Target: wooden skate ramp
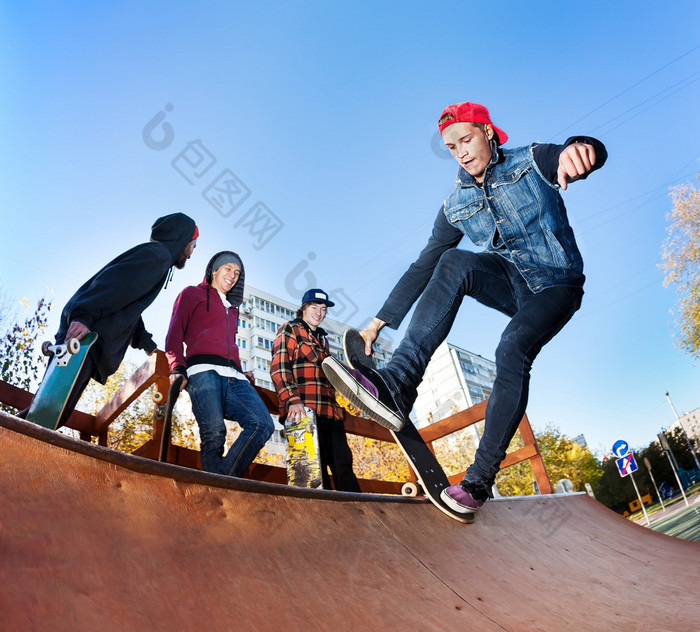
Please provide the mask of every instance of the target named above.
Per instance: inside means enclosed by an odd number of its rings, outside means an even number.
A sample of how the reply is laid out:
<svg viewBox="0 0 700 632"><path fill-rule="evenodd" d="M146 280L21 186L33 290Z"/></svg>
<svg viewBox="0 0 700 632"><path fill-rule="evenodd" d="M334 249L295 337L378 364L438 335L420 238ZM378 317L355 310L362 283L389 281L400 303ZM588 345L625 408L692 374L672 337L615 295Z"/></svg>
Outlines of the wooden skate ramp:
<svg viewBox="0 0 700 632"><path fill-rule="evenodd" d="M257 630L469 630L552 631L565 630L693 630L700 619L697 585L700 545L668 537L628 522L583 494L489 501L471 526L452 521L427 502L415 499L292 490L280 485L230 479L152 462L74 440L0 413L0 629L4 631Z"/></svg>

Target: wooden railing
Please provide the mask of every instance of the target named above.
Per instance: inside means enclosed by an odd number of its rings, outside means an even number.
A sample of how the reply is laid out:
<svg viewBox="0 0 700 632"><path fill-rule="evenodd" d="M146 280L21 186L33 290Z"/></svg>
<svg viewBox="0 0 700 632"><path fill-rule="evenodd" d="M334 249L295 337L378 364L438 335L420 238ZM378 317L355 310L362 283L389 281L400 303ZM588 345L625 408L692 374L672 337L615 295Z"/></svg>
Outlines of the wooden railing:
<svg viewBox="0 0 700 632"><path fill-rule="evenodd" d="M157 351L122 385L106 405L95 416L75 410L65 426L78 431L82 439L87 440L97 436L100 445L107 445L107 435L110 424L136 399L142 395L151 385L155 385L154 395L153 436L134 453L147 458L157 459L163 431L163 414L168 395L169 375L167 360L162 352ZM552 493L552 488L532 429L526 415L518 425L523 447L508 454L500 466L505 468L525 461L529 462L540 493ZM487 402L482 402L418 431L432 450L434 442L483 420ZM345 424L347 433L381 441L394 442L390 432L368 419L347 414ZM0 402L20 410L29 406L33 394L0 381ZM286 484L286 469L279 467L254 463L246 473L246 478ZM170 444L166 461L191 468L200 469L199 452ZM361 479L360 484L363 491L374 493L400 493L403 483L371 479ZM259 387L255 387L271 414L277 414L277 397L275 392ZM461 473L450 477L450 483L455 483L462 479Z"/></svg>

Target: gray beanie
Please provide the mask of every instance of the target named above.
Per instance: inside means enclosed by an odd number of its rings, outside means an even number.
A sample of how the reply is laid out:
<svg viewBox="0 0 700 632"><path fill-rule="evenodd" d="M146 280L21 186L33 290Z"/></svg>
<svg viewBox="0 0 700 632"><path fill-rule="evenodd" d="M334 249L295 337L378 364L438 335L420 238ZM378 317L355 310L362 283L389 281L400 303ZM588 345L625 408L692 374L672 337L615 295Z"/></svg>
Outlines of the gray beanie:
<svg viewBox="0 0 700 632"><path fill-rule="evenodd" d="M224 252L217 256L212 263L212 268L211 266L212 273L222 266L228 263L236 263L242 270L242 263L240 259L232 253Z"/></svg>

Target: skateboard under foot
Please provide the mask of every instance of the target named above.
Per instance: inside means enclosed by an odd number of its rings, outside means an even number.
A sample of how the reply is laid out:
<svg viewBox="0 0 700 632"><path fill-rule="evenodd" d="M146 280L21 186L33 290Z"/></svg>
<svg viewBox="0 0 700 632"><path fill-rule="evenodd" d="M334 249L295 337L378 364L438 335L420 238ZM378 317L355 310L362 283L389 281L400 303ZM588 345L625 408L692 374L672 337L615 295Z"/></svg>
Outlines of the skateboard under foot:
<svg viewBox="0 0 700 632"><path fill-rule="evenodd" d="M440 496L441 492L451 484L436 458L423 439L417 429L409 419L400 431L393 429L387 424L377 420L376 416L360 397L349 398L357 394L348 389L346 370L342 363L334 362L332 367L327 367L324 360L324 371L335 388L344 396L373 419L388 429L414 472L421 488L430 501L445 514L461 523L470 523L474 519L472 514L464 514L454 511L443 502ZM351 330L343 338L346 358L357 357L359 331ZM365 358L369 358L364 353L364 342L362 342L362 353ZM413 493L414 489L408 486L406 492ZM326 371L327 368L337 368L337 370ZM362 394L365 399L367 394Z"/></svg>

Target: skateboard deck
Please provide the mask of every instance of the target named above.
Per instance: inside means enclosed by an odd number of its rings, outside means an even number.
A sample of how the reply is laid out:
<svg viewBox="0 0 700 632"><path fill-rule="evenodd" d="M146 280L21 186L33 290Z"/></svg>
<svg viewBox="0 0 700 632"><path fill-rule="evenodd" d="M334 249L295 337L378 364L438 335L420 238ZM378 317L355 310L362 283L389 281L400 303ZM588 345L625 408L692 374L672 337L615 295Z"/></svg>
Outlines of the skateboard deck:
<svg viewBox="0 0 700 632"><path fill-rule="evenodd" d="M399 432L390 428L385 424L380 424L389 430L417 478L421 488L430 501L444 513L454 519L464 523L473 522L473 514L463 514L456 512L445 504L440 497L441 492L450 485L446 475L433 453L428 447L419 432L409 420ZM357 329L347 329L343 336L343 347L346 357L352 368L359 369L357 365L366 366L376 370L376 364L373 356L367 356L364 351L365 343ZM353 399L352 403L372 417L371 411L364 409L361 400ZM413 488L409 484L401 491L407 495L413 495ZM342 393L342 382L335 383L331 375L327 375L336 388Z"/></svg>
<svg viewBox="0 0 700 632"><path fill-rule="evenodd" d="M172 416L175 404L180 393L181 385L184 380L184 376L178 375L170 386L168 392L168 399L165 406L164 417L163 431L161 436L161 440L159 454L159 461L164 462L167 460L167 453L171 438L172 420Z"/></svg>
<svg viewBox="0 0 700 632"><path fill-rule="evenodd" d="M376 370L376 361L373 355L366 355L365 350L365 342L357 329L347 328L343 335L343 348L346 360L350 367L357 370L359 365L366 366Z"/></svg>
<svg viewBox="0 0 700 632"><path fill-rule="evenodd" d="M431 502L445 514L462 523L471 523L474 519L474 514L462 514L453 510L444 503L440 497L441 491L450 485L447 477L436 458L425 442L415 426L409 421L402 430L397 432L389 429L397 444L409 463L417 478L422 490Z"/></svg>
<svg viewBox="0 0 700 632"><path fill-rule="evenodd" d="M41 350L46 354L52 354L47 371L33 399L27 414L27 420L50 429L56 429L65 408L66 402L75 384L88 352L98 337L98 333L90 332L83 337L78 343L72 339L61 345L51 345L45 342Z"/></svg>
<svg viewBox="0 0 700 632"><path fill-rule="evenodd" d="M317 424L314 411L305 406L306 416L295 423L285 421L285 431L288 442L287 457L287 472L289 484L293 486L321 489L323 487Z"/></svg>

